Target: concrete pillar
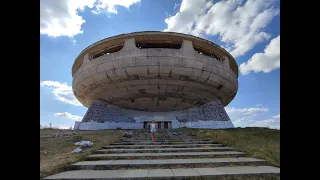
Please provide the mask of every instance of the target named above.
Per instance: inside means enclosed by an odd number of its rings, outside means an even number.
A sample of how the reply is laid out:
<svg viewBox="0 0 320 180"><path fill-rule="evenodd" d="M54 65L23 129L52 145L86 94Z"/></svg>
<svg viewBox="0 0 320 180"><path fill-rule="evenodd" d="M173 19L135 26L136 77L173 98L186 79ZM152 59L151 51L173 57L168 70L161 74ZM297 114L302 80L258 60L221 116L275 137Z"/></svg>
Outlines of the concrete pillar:
<svg viewBox="0 0 320 180"><path fill-rule="evenodd" d="M225 56L223 56L222 59L224 68L226 69L230 69L229 60L229 58Z"/></svg>
<svg viewBox="0 0 320 180"><path fill-rule="evenodd" d="M81 122L77 121L75 121L74 130L79 130L79 125L80 127Z"/></svg>
<svg viewBox="0 0 320 180"><path fill-rule="evenodd" d="M193 47L193 45L192 41L184 40L183 40L181 49L179 50L182 51L183 56L193 59L195 59L195 53L196 53Z"/></svg>
<svg viewBox="0 0 320 180"><path fill-rule="evenodd" d="M89 63L90 61L91 59L92 61L92 54L90 53L88 53L84 55L84 58L83 63Z"/></svg>
<svg viewBox="0 0 320 180"><path fill-rule="evenodd" d="M137 49L135 42L135 38L133 38L125 40L124 46L122 50L130 50Z"/></svg>

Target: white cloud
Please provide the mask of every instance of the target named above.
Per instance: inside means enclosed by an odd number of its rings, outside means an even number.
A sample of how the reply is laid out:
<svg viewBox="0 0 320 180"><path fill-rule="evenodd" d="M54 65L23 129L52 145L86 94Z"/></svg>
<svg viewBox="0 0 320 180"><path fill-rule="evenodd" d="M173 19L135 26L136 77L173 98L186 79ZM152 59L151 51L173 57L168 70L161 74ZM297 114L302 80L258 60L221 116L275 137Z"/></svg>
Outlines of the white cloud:
<svg viewBox="0 0 320 180"><path fill-rule="evenodd" d="M265 112L269 111L269 109L264 107L260 108L236 108L232 107L230 108L226 108L226 110L229 115L244 116L251 116L259 114L257 113Z"/></svg>
<svg viewBox="0 0 320 180"><path fill-rule="evenodd" d="M264 51L264 53L257 53L252 56L247 62L243 63L239 66L240 72L244 75L248 74L252 71L256 73L257 72L261 72L268 73L275 69L280 68L280 34L279 36L271 40L271 41L266 47Z"/></svg>
<svg viewBox="0 0 320 180"><path fill-rule="evenodd" d="M280 119L280 114L279 114L275 116L273 116L273 118Z"/></svg>
<svg viewBox="0 0 320 180"><path fill-rule="evenodd" d="M180 5L176 3L174 5L174 10Z"/></svg>
<svg viewBox="0 0 320 180"><path fill-rule="evenodd" d="M59 100L65 103L70 104L77 106L82 106L82 105L76 98L73 93L72 88L70 85L69 87L67 83L62 83L55 81L43 81L39 83L41 87L48 87L52 89L53 94L57 100Z"/></svg>
<svg viewBox="0 0 320 180"><path fill-rule="evenodd" d="M40 0L40 34L46 34L53 37L63 36L67 36L72 37L78 34L82 34L81 25L86 21L82 17L78 15L77 10L84 10L85 7L93 8L95 0Z"/></svg>
<svg viewBox="0 0 320 180"><path fill-rule="evenodd" d="M274 119L258 120L257 116L262 113L270 111L269 110L269 109L264 107L246 108L233 108L235 107L228 108L227 106L226 110L235 127L268 127L273 128L280 129L280 120L278 119Z"/></svg>
<svg viewBox="0 0 320 180"><path fill-rule="evenodd" d="M243 55L250 50L257 44L272 37L268 33L264 32L264 28L270 23L274 16L279 15L279 9L273 7L274 0L248 0L244 5L242 0L226 1L220 1L216 3L206 0L182 0L180 9L175 15L165 19L167 27L164 31L172 31L186 33L200 36L204 34L213 36L217 35L223 43L223 47L231 50L231 54L236 57Z"/></svg>
<svg viewBox="0 0 320 180"><path fill-rule="evenodd" d="M78 15L78 11L82 11L86 8L92 9L92 13L98 14L104 12L113 13L117 13L116 6L122 6L128 8L132 5L136 3L140 2L140 0L40 0L40 34L45 34L52 37L65 36L72 37L78 34L82 34L83 30L80 28L85 21L82 16Z"/></svg>
<svg viewBox="0 0 320 180"><path fill-rule="evenodd" d="M70 114L72 113L67 112L63 112L61 113L56 113L53 115L58 116L65 117L72 120L78 121L82 120L82 117L80 116Z"/></svg>
<svg viewBox="0 0 320 180"><path fill-rule="evenodd" d="M60 125L56 125L51 128L55 129L70 129L70 127ZM71 126L71 128L72 128L72 127Z"/></svg>
<svg viewBox="0 0 320 180"><path fill-rule="evenodd" d="M77 41L72 37L71 36L71 40L74 46L75 44L76 46Z"/></svg>
<svg viewBox="0 0 320 180"><path fill-rule="evenodd" d="M206 7L206 0L196 0L198 1L190 0L182 0L182 2L180 6L180 10L173 16L165 19L165 23L167 24L167 29L163 30L166 31L172 31L184 33L192 33L193 29L193 25L196 20L197 16L205 11Z"/></svg>
<svg viewBox="0 0 320 180"><path fill-rule="evenodd" d="M106 10L106 11L110 13L114 13L117 14L118 12L116 8L116 6L122 6L128 8L134 4L138 3L142 0L98 0L96 5L95 6L95 10L93 10L93 13L98 14Z"/></svg>
<svg viewBox="0 0 320 180"><path fill-rule="evenodd" d="M255 106L261 106L263 104L258 104Z"/></svg>

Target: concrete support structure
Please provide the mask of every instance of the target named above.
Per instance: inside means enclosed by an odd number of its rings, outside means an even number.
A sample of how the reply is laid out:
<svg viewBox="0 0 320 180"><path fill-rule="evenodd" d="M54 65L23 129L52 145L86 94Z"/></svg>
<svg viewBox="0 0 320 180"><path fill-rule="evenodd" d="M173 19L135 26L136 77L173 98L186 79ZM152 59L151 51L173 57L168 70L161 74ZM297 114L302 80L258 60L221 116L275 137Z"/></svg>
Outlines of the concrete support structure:
<svg viewBox="0 0 320 180"><path fill-rule="evenodd" d="M178 128L182 122L188 127L229 128L233 126L223 107L230 103L235 96L238 89L238 67L232 56L222 48L206 40L185 34L162 32L138 32L111 37L93 44L84 50L77 58L72 68L73 80L72 86L75 95L80 102L89 109L82 122L78 127L82 129L113 129L117 127L135 129L144 127L144 115L148 122L158 116L166 117L162 122L171 122L172 128ZM209 116L202 113L201 109L214 113ZM118 109L120 113L113 114L113 109ZM196 111L189 116L183 113ZM216 104L208 108L201 108L211 104ZM197 113L200 118L195 118Z"/></svg>
<svg viewBox="0 0 320 180"><path fill-rule="evenodd" d="M163 112L151 112L131 110L119 107L98 100L92 101L92 103L84 117L81 123L79 124L77 129L88 130L115 129L119 128L124 129L138 129L149 128L148 126L151 120L155 120L157 124L161 122L161 129L166 129L183 127L196 128L211 128L215 129L230 128L234 128L234 127L230 119L220 101L215 101L205 104L201 106L183 110L179 111ZM165 122L168 122L168 126L164 128ZM147 127L145 126L145 122L148 122Z"/></svg>

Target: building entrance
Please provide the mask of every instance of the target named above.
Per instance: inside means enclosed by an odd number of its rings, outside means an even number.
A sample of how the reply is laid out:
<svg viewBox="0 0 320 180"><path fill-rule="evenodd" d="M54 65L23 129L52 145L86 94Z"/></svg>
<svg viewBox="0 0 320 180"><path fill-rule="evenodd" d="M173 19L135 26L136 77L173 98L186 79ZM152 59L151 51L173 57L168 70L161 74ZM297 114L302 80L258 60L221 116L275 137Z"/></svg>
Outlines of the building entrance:
<svg viewBox="0 0 320 180"><path fill-rule="evenodd" d="M168 129L168 122L164 122L164 129Z"/></svg>
<svg viewBox="0 0 320 180"><path fill-rule="evenodd" d="M156 129L170 129L172 128L171 123L171 121L156 121ZM150 129L151 121L144 121L143 124L143 128L146 129Z"/></svg>

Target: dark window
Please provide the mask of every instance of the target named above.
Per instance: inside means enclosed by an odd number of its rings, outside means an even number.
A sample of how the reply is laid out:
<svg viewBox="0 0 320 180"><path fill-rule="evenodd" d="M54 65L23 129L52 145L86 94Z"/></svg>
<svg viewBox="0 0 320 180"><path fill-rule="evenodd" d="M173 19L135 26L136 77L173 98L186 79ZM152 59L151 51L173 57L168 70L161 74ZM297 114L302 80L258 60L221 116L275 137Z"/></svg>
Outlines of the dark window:
<svg viewBox="0 0 320 180"><path fill-rule="evenodd" d="M103 50L97 53L92 56L93 59L97 58L106 54L107 55L112 54L110 53L114 53L120 51L123 47L125 45L119 45L111 48L109 48L105 50Z"/></svg>
<svg viewBox="0 0 320 180"><path fill-rule="evenodd" d="M180 49L181 47L181 43L138 43L136 44L137 48L143 49L150 48L165 48L176 49Z"/></svg>
<svg viewBox="0 0 320 180"><path fill-rule="evenodd" d="M209 52L208 51L197 48L194 48L197 53L212 57L217 59L217 60L221 61L221 60L218 56L213 53Z"/></svg>

